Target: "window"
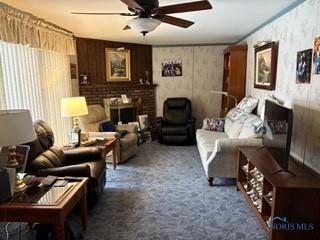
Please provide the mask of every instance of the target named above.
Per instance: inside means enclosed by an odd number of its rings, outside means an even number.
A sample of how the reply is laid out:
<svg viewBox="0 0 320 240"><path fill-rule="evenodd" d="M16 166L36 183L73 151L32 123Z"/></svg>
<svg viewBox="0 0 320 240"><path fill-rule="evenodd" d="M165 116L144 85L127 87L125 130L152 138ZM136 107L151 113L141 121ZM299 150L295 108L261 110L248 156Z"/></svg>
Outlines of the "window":
<svg viewBox="0 0 320 240"><path fill-rule="evenodd" d="M60 105L61 98L71 96L71 86L69 56L61 53L54 52L36 49L25 46L10 43L0 42L0 109L30 109L34 121L40 119L46 121L53 129L55 136L56 144L60 145L68 143L68 133L71 127L71 120L66 118L62 118L61 114Z"/></svg>

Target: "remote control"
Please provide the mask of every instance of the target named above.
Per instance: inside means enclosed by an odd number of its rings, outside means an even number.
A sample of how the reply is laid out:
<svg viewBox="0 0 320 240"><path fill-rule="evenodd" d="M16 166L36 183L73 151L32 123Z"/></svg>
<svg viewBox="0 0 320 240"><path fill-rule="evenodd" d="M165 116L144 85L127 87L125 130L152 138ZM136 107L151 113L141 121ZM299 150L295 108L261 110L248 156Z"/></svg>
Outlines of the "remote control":
<svg viewBox="0 0 320 240"><path fill-rule="evenodd" d="M54 187L63 187L67 185L68 183L68 181L66 180L59 180L55 182L53 186Z"/></svg>
<svg viewBox="0 0 320 240"><path fill-rule="evenodd" d="M57 178L56 176L48 175L48 176L41 180L41 185L44 186L49 186L53 184L56 180Z"/></svg>

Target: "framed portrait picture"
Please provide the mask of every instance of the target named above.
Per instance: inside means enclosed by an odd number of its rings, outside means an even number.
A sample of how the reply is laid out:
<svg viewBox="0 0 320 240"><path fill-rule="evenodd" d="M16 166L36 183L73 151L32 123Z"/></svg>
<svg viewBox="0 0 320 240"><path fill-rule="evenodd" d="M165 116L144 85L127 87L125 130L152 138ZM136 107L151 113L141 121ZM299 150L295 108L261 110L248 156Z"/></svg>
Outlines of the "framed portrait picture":
<svg viewBox="0 0 320 240"><path fill-rule="evenodd" d="M314 50L313 63L313 67L314 71L313 69L314 74L320 74L320 37L316 37L314 41Z"/></svg>
<svg viewBox="0 0 320 240"><path fill-rule="evenodd" d="M275 42L271 42L269 43L255 48L255 66L254 71L255 77L254 84L254 88L258 88L268 90L274 90L276 85L277 62L278 48L278 44Z"/></svg>
<svg viewBox="0 0 320 240"><path fill-rule="evenodd" d="M25 173L28 156L30 150L30 146L26 145L17 145L16 148L15 152L16 154L16 159L18 163L18 166L16 167L16 171L20 173ZM0 151L0 156L1 166L6 167L7 167L7 163L9 158L9 148L7 147L2 147Z"/></svg>
<svg viewBox="0 0 320 240"><path fill-rule="evenodd" d="M161 63L162 73L162 77L181 77L182 75L182 61L180 60L166 60L168 61L164 61Z"/></svg>
<svg viewBox="0 0 320 240"><path fill-rule="evenodd" d="M121 50L107 48L105 49L106 59L106 69L107 77L106 75L107 82L124 82L129 81L131 80L130 63L130 50L127 49Z"/></svg>
<svg viewBox="0 0 320 240"><path fill-rule="evenodd" d="M18 171L24 173L25 173L27 161L30 149L30 146L26 145L19 145L17 146L16 147L16 158L19 164L19 168L17 168Z"/></svg>
<svg viewBox="0 0 320 240"><path fill-rule="evenodd" d="M296 76L296 83L310 83L311 76L312 60L312 49L306 49L308 50L300 51L297 54Z"/></svg>

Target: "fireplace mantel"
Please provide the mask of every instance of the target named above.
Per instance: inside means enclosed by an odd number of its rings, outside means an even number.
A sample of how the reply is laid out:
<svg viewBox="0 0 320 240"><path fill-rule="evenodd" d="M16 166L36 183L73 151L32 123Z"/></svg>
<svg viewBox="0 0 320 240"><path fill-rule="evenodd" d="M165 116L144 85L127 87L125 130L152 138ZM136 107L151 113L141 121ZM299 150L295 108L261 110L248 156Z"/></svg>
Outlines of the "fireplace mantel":
<svg viewBox="0 0 320 240"><path fill-rule="evenodd" d="M156 114L155 93L157 85L153 84L148 85L146 84L142 85L138 84L122 83L118 83L116 84L98 84L92 85L80 86L80 95L86 97L87 103L88 105L99 104L104 106L104 99L109 98L121 98L121 94L126 94L128 98L141 98L142 100L141 114L147 114L150 122L153 126L155 123Z"/></svg>
<svg viewBox="0 0 320 240"><path fill-rule="evenodd" d="M144 89L150 89L155 88L159 85L155 84L137 84L119 83L109 83L107 84L102 84L86 85L82 85L80 86L80 90L83 89L88 89L100 87L105 88L112 88L110 89L118 88L116 89L123 88L127 88Z"/></svg>

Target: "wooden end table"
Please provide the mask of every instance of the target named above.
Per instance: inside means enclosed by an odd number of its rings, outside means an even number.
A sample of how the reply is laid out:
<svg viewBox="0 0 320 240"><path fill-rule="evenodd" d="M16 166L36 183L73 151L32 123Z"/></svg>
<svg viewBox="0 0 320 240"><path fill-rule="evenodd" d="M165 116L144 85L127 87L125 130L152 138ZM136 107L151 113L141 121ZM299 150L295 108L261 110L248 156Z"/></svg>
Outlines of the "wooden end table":
<svg viewBox="0 0 320 240"><path fill-rule="evenodd" d="M116 170L117 160L116 148L117 142L120 139L117 137L112 138L114 139L108 140L97 140L93 141L88 144L87 143L79 145L81 146L79 147L98 147L102 149L102 157L105 158L107 154L111 151L112 151L113 159L112 161L113 169ZM63 147L63 150L67 150L72 149L77 147L73 147L67 145Z"/></svg>
<svg viewBox="0 0 320 240"><path fill-rule="evenodd" d="M65 234L64 223L66 218L70 213L75 206L79 203L81 209L82 225L85 231L86 230L87 220L87 203L86 199L87 187L88 178L73 178L79 180L72 182L74 183L62 196L58 199L56 203L48 204L29 203L23 202L11 202L0 204L0 222L17 222L40 223L51 224L54 228L54 236L56 240L65 240Z"/></svg>
<svg viewBox="0 0 320 240"><path fill-rule="evenodd" d="M115 138L108 141L104 144L104 146L103 153L105 157L111 150L112 152L113 157L112 155L113 160L112 161L113 169L116 170L116 164L117 166L116 157L116 144L118 140L118 137L115 137Z"/></svg>

